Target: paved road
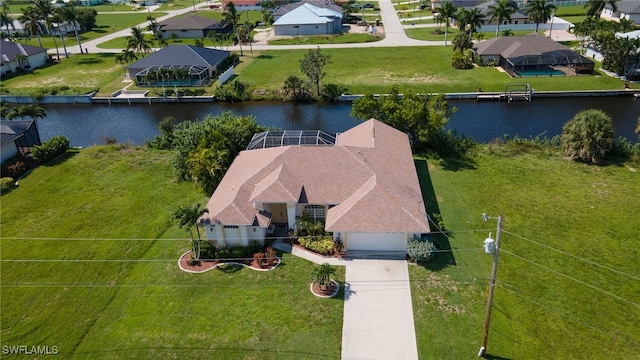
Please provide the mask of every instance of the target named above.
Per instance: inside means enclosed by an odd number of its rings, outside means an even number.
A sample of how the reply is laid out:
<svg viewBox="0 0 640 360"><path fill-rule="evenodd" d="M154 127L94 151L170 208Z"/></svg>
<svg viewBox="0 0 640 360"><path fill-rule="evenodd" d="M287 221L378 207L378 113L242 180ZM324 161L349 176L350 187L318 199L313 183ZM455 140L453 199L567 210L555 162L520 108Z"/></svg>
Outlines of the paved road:
<svg viewBox="0 0 640 360"><path fill-rule="evenodd" d="M348 262L346 266L346 281L342 342L342 359L392 360L396 359L417 360L418 356L407 262L403 260L375 260L357 259Z"/></svg>

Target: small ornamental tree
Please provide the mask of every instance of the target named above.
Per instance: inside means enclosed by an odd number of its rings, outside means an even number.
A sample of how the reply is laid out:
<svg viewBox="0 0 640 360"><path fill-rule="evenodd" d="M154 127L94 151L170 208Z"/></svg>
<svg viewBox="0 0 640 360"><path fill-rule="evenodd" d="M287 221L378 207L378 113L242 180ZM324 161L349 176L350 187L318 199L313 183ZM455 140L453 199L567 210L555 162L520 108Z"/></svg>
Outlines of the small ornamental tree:
<svg viewBox="0 0 640 360"><path fill-rule="evenodd" d="M330 63L330 55L323 55L319 47L316 49L310 49L300 61L300 69L314 86L318 97L321 97L321 81L326 74L323 71L324 66Z"/></svg>
<svg viewBox="0 0 640 360"><path fill-rule="evenodd" d="M604 159L607 153L612 149L614 141L614 133L611 118L602 111L590 109L579 113L571 120L564 125L561 137L562 141L562 148L565 155L585 161L593 163L597 163Z"/></svg>
<svg viewBox="0 0 640 360"><path fill-rule="evenodd" d="M314 268L311 275L311 281L318 284L321 289L325 290L327 286L331 284L331 276L335 274L336 270L334 266L332 266L328 263L324 263L318 267Z"/></svg>
<svg viewBox="0 0 640 360"><path fill-rule="evenodd" d="M412 239L407 242L407 254L412 262L419 264L423 264L427 261L433 257L433 253L436 251L436 247L431 241L427 241L418 239Z"/></svg>

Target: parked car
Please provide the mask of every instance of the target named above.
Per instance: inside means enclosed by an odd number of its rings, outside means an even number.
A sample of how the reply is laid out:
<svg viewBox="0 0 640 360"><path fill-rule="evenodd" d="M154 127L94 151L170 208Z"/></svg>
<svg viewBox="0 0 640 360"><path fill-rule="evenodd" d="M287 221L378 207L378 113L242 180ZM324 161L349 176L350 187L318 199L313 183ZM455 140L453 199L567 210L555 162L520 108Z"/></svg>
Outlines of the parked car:
<svg viewBox="0 0 640 360"><path fill-rule="evenodd" d="M362 5L357 3L355 3L350 6L355 9L359 9L362 8Z"/></svg>
<svg viewBox="0 0 640 360"><path fill-rule="evenodd" d="M362 21L362 17L353 15L347 15L345 18L345 23L352 24L357 24L357 23Z"/></svg>
<svg viewBox="0 0 640 360"><path fill-rule="evenodd" d="M419 7L420 10L424 10L430 8L430 5L428 4L421 4Z"/></svg>
<svg viewBox="0 0 640 360"><path fill-rule="evenodd" d="M220 7L221 6L214 4L209 5L209 8L212 9L216 9Z"/></svg>
<svg viewBox="0 0 640 360"><path fill-rule="evenodd" d="M369 3L368 3L364 5L364 8L367 9L374 9L374 5Z"/></svg>

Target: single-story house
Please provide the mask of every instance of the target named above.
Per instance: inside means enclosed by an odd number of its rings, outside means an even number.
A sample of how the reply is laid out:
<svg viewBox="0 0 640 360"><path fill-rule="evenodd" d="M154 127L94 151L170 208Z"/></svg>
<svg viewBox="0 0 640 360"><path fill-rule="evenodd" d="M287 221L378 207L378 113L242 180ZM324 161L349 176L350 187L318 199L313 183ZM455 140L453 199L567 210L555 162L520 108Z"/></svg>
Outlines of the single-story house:
<svg viewBox="0 0 640 360"><path fill-rule="evenodd" d="M197 38L201 39L206 37L210 31L219 32L229 32L231 29L231 25L217 20L194 15L191 15L181 18L174 17L158 23L163 38L169 39L172 33L176 34L177 38Z"/></svg>
<svg viewBox="0 0 640 360"><path fill-rule="evenodd" d="M276 19L273 24L274 31L274 35L279 36L322 35L340 33L342 26L343 10L335 4L325 4L315 1L307 1L301 3L288 5L276 11L277 20L274 13L274 19ZM287 12L287 6L291 9Z"/></svg>
<svg viewBox="0 0 640 360"><path fill-rule="evenodd" d="M49 58L47 53L47 49L29 45L11 42L12 41L0 41L0 74L5 74L10 72L14 72L19 68L24 69L24 70L37 68L45 64Z"/></svg>
<svg viewBox="0 0 640 360"><path fill-rule="evenodd" d="M13 120L9 121L0 121L0 163L3 163L7 160L19 154L26 155L30 153L32 148L37 145L41 145L41 142L36 122L32 120L26 121L20 121Z"/></svg>
<svg viewBox="0 0 640 360"><path fill-rule="evenodd" d="M217 67L230 55L230 51L225 51L189 45L170 45L126 67L126 73L129 79L135 79L138 86L153 86L157 85L178 86L200 86L208 84L213 78L217 70L225 70ZM146 77L151 71L156 71L161 69L166 69L175 70L180 69L188 71L188 78L178 80L172 79L150 83Z"/></svg>
<svg viewBox="0 0 640 360"><path fill-rule="evenodd" d="M205 229L206 238L217 247L246 245L253 241L262 243L271 231L295 229L297 216L305 213L324 223L325 230L343 241L347 250L382 251L404 253L408 239L430 231L428 220L408 138L406 134L372 118L334 137L323 132L303 131L268 132L256 134L247 149L237 156L207 204L208 211L199 218L198 225Z"/></svg>
<svg viewBox="0 0 640 360"><path fill-rule="evenodd" d="M236 10L240 11L251 10L258 10L258 11L262 10L261 4L261 0L222 0L222 9L225 10L229 2L233 3Z"/></svg>
<svg viewBox="0 0 640 360"><path fill-rule="evenodd" d="M484 2L472 7L477 8L484 17L482 20L482 25L497 25L497 19L491 21L491 17L489 14L491 10L490 7L497 4L497 0L489 0L491 1ZM521 24L527 24L527 15L522 13L520 10L516 10L512 15L511 13L510 19L504 19L500 25L507 25L512 24L516 25Z"/></svg>
<svg viewBox="0 0 640 360"><path fill-rule="evenodd" d="M607 20L620 21L620 19L624 19L632 21L636 24L640 24L640 1L636 0L621 0L616 3L616 10L614 11L612 6L607 3L601 13L601 18Z"/></svg>
<svg viewBox="0 0 640 360"><path fill-rule="evenodd" d="M482 66L492 62L496 65L502 67L511 77L528 76L570 75L585 74L591 74L594 67L594 62L558 43L548 38L535 34L521 36L503 36L489 40L479 42L473 45L473 50L482 60Z"/></svg>

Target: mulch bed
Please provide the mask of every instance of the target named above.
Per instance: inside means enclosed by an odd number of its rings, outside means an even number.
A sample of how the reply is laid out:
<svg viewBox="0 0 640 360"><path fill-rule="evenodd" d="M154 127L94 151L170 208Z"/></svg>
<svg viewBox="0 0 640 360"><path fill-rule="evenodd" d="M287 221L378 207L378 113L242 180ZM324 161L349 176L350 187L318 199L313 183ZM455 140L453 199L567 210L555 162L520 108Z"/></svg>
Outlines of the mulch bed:
<svg viewBox="0 0 640 360"><path fill-rule="evenodd" d="M254 259L250 261L236 261L230 262L217 260L213 261L200 261L199 265L189 265L189 261L191 252L187 252L181 256L179 262L181 270L182 269L189 272L194 272L198 273L207 271L218 266L226 264L235 265L240 264L259 271L263 271L272 269L278 266L280 259L278 258L273 259L270 264L266 260L262 259L262 267L259 266L258 260Z"/></svg>
<svg viewBox="0 0 640 360"><path fill-rule="evenodd" d="M336 295L337 295L339 288L340 285L336 282L332 280L331 284L324 287L324 288L320 286L320 285L316 283L312 283L310 286L312 292L316 295L322 297L332 297Z"/></svg>

